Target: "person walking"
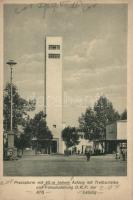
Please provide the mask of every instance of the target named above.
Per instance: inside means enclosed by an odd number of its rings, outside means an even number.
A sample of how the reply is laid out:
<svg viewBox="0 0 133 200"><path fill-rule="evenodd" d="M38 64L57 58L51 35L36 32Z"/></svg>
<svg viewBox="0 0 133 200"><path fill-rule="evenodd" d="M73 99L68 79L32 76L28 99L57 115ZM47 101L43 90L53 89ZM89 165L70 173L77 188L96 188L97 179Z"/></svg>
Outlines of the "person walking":
<svg viewBox="0 0 133 200"><path fill-rule="evenodd" d="M127 160L126 159L126 154L124 149L120 151L122 152L121 153L123 161Z"/></svg>
<svg viewBox="0 0 133 200"><path fill-rule="evenodd" d="M91 153L89 149L86 149L85 153L87 161L90 161Z"/></svg>

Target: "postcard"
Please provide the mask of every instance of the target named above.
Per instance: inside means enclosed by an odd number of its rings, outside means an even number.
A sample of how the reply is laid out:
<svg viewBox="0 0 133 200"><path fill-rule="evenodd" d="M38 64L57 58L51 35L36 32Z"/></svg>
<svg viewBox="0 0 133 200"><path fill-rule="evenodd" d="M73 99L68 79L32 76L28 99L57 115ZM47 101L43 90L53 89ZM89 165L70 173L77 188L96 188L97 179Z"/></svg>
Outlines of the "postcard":
<svg viewBox="0 0 133 200"><path fill-rule="evenodd" d="M0 1L0 22L3 29L0 36L1 44L1 119L0 117L1 139L0 156L1 160L0 181L0 197L4 200L28 199L37 200L44 199L48 200L61 199L71 199L75 200L88 199L106 199L120 198L121 200L132 199L133 195L132 188L132 127L132 63L132 51L133 45L132 38L133 28L131 23L133 3L127 0L112 0L107 1L89 0L71 0L57 1L37 0L19 1L12 0L8 1Z"/></svg>

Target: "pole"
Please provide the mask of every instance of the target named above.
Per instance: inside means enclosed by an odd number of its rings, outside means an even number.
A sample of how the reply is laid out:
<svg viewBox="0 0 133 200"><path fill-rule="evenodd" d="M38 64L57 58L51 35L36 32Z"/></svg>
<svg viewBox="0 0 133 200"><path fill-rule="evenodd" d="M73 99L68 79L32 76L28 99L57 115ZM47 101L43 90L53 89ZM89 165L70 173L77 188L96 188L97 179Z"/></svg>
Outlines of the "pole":
<svg viewBox="0 0 133 200"><path fill-rule="evenodd" d="M14 60L10 60L5 64L8 64L10 67L11 72L10 77L10 102L11 100L10 105L10 113L11 111L10 116L10 132L8 134L8 142L7 155L10 160L13 160L15 158L16 154L16 148L14 146L14 140L13 125L13 66L17 64Z"/></svg>
<svg viewBox="0 0 133 200"><path fill-rule="evenodd" d="M43 42L44 48L44 112L46 116L46 39L44 36L44 44Z"/></svg>
<svg viewBox="0 0 133 200"><path fill-rule="evenodd" d="M10 123L11 134L12 132L13 120L12 121L13 115L12 110L13 112L12 108L13 104L13 99L12 88L13 74L13 69L11 65L11 78L10 82L11 86L11 112L10 121L11 125Z"/></svg>

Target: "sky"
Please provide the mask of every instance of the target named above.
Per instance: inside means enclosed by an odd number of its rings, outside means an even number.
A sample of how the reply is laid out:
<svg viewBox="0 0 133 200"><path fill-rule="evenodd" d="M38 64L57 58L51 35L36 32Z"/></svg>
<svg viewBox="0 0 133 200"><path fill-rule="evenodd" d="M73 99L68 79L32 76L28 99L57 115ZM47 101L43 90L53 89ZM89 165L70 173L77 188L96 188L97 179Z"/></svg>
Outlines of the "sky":
<svg viewBox="0 0 133 200"><path fill-rule="evenodd" d="M5 5L4 10L4 86L10 79L10 70L6 63L8 59L13 59L18 63L14 68L13 82L17 85L18 91L22 97L27 99L36 98L37 100L36 110L30 115L33 115L43 109L44 103L44 40L45 36L61 36L63 40L63 122L67 125L78 126L78 119L88 106L93 106L97 99L102 95L106 96L113 104L114 108L121 113L127 106L127 50L127 4L107 4L109 5L102 4L82 6L82 5L73 7L71 6L47 6L43 4L23 5L11 4L13 5Z"/></svg>

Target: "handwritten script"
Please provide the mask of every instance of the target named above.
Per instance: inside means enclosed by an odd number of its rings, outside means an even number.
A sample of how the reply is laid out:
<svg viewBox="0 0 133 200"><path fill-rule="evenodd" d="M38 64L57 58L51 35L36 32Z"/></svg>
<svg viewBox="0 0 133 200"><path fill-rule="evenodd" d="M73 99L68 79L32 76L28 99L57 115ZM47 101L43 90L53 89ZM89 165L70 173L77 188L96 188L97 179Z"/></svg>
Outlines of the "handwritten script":
<svg viewBox="0 0 133 200"><path fill-rule="evenodd" d="M18 14L22 13L22 12L27 10L30 9L31 9L35 6L40 9L44 9L43 10L45 14L46 10L51 9L53 13L54 11L55 13L55 10L61 7L72 8L81 8L81 9L83 12L88 10L92 8L95 8L97 4L85 3L84 4L82 0L80 0L78 1L73 2L67 1L60 2L54 3L44 3L34 4L30 4L23 6L22 6L15 8L15 13Z"/></svg>

